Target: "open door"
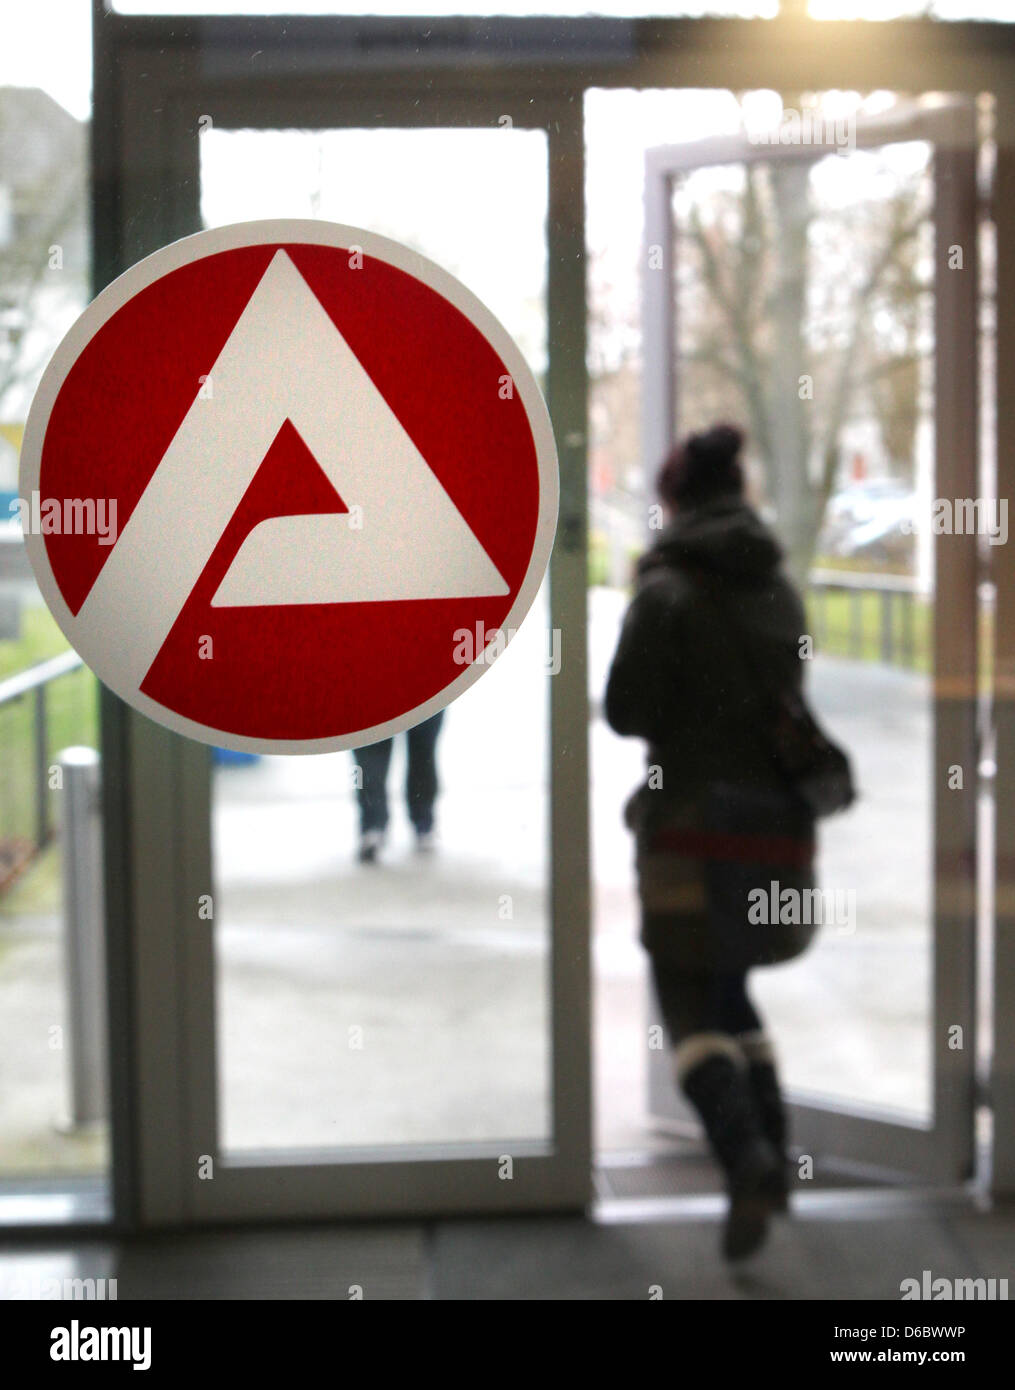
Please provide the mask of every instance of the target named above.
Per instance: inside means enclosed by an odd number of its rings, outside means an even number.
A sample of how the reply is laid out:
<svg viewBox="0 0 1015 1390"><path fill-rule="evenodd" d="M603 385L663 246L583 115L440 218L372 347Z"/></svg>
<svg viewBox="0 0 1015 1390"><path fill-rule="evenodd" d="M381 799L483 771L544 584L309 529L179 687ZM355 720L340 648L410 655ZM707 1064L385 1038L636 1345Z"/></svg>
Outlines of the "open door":
<svg viewBox="0 0 1015 1390"><path fill-rule="evenodd" d="M752 990L771 1029L793 1103L793 1143L817 1159L955 1182L970 1173L973 1143L976 886L978 547L988 544L992 517L978 482L976 126L971 102L936 99L901 103L875 118L824 125L799 117L780 131L652 149L647 158L644 323L646 474L650 477L675 436L724 416L746 424L764 501L806 595L815 655L806 682L817 713L854 756L862 798L849 814L819 826L819 882L826 921L804 958L752 976ZM694 1123L674 1089L666 1052L653 1052L650 1069L650 1114L665 1129Z"/></svg>

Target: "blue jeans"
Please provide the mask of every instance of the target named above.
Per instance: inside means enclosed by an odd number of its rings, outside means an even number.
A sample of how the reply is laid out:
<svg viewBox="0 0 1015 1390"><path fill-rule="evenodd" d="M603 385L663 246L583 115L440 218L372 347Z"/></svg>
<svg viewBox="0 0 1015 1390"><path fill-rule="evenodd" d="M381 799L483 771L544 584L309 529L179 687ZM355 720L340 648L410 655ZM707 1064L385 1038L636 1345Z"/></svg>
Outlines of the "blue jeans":
<svg viewBox="0 0 1015 1390"><path fill-rule="evenodd" d="M436 763L436 744L444 715L443 711L407 731L407 761L406 798L410 820L418 834L426 834L434 828L434 806L438 790ZM362 774L358 795L361 833L385 830L389 819L387 780L394 739L387 739L352 752Z"/></svg>

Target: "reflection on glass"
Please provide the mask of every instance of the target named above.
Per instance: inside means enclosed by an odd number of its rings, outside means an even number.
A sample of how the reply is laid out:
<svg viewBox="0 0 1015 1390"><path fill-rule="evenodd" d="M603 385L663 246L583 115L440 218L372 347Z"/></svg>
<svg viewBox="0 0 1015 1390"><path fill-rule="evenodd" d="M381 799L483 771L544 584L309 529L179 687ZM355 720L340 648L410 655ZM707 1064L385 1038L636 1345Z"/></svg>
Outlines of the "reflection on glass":
<svg viewBox="0 0 1015 1390"><path fill-rule="evenodd" d="M925 143L914 142L794 160L702 168L677 181L673 198L677 276L677 435L724 417L741 421L749 431L754 494L786 545L789 568L806 593L816 653L808 680L816 711L854 756L862 797L850 814L820 827L819 885L853 908L824 927L813 950L785 968L756 972L755 989L777 1030L787 1082L799 1090L929 1116L931 1100L931 665L933 421L933 324L930 155Z"/></svg>

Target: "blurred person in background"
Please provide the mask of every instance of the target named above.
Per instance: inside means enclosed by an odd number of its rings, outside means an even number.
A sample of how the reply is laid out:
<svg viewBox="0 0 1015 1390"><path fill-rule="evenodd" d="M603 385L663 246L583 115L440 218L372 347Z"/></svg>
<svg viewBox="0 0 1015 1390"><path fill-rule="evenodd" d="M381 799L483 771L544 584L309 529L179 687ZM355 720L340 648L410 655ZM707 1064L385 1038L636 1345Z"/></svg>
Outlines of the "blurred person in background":
<svg viewBox="0 0 1015 1390"><path fill-rule="evenodd" d="M782 570L781 546L744 497L743 434L733 426L719 425L679 442L664 462L656 483L667 525L637 566L636 593L624 621L606 690L605 716L616 733L641 737L648 742L648 774L625 808L625 822L635 835L642 941L649 954L653 981L672 1053L675 1079L701 1117L712 1150L724 1172L730 1199L722 1246L728 1259L746 1256L763 1244L771 1214L787 1208L786 1120L771 1041L748 991L749 970L795 957L808 944L811 926L748 921L748 893L777 879L781 889L813 887L814 821L811 810L785 781L773 748L773 687L802 699L801 637L806 627L802 601Z"/></svg>
<svg viewBox="0 0 1015 1390"><path fill-rule="evenodd" d="M414 829L417 851L430 853L436 848L435 804L439 788L436 765L436 746L445 711L440 712L406 731L407 763L405 795L408 814ZM375 863L384 845L389 818L387 780L394 740L389 738L353 751L353 757L360 771L357 787L360 827L358 858L361 863Z"/></svg>

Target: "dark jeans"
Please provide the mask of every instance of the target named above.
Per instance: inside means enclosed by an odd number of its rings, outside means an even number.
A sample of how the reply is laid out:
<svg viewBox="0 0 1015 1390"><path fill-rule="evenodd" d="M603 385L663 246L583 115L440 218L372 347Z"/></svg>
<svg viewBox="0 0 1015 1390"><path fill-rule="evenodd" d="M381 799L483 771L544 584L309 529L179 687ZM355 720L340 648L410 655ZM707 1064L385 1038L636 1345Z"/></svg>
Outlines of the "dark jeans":
<svg viewBox="0 0 1015 1390"><path fill-rule="evenodd" d="M747 993L747 972L693 972L678 968L650 953L653 980L664 1023L671 1045L677 1045L686 1038L698 1033L719 1032L733 1035L763 1030L763 1023Z"/></svg>
<svg viewBox="0 0 1015 1390"><path fill-rule="evenodd" d="M408 763L406 785L406 797L409 815L417 833L424 834L432 830L434 822L434 805L438 790L436 766L436 743L444 715L443 711L407 731ZM358 791L361 833L385 829L390 818L386 785L394 739L388 739L353 751L353 756L362 772L362 784Z"/></svg>

